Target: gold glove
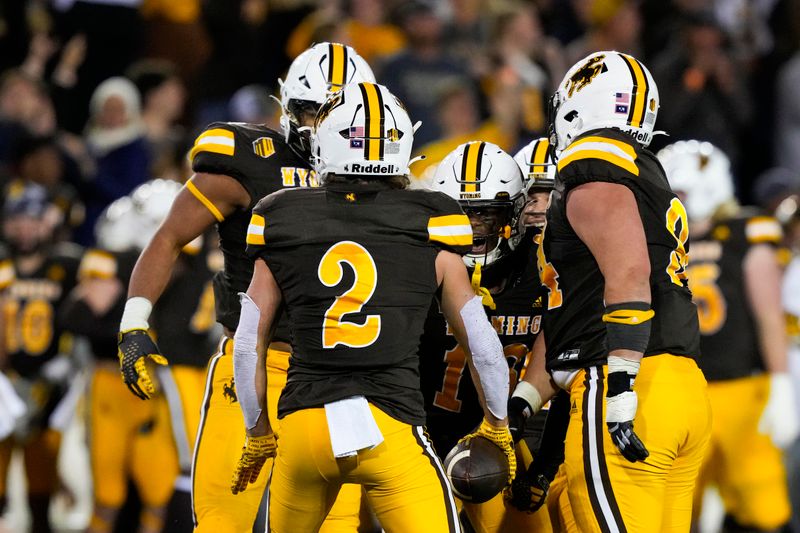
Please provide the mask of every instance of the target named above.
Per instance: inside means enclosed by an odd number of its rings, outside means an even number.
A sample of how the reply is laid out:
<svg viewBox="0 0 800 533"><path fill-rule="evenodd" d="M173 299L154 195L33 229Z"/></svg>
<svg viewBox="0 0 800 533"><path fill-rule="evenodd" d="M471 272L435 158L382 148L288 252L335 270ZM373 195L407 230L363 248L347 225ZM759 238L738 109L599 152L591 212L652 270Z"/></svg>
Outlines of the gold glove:
<svg viewBox="0 0 800 533"><path fill-rule="evenodd" d="M242 449L242 454L237 464L232 481L231 489L233 494L237 494L246 490L248 484L255 482L259 475L267 459L276 457L277 443L274 433L269 433L268 435L256 437L247 437L244 445Z"/></svg>
<svg viewBox="0 0 800 533"><path fill-rule="evenodd" d="M507 457L509 469L508 484L512 482L515 476L517 466L513 440L512 436L509 430L508 426L498 427L491 425L485 418L476 431L463 438L460 442L479 436L483 437L489 440L499 447Z"/></svg>

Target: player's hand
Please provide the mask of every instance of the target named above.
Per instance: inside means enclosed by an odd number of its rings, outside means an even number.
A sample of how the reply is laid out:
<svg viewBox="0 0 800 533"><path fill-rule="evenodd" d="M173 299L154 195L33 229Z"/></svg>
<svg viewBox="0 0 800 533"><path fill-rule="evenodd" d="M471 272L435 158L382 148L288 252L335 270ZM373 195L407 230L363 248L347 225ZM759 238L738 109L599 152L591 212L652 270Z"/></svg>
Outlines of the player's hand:
<svg viewBox="0 0 800 533"><path fill-rule="evenodd" d="M632 462L643 461L649 456L649 452L633 430L633 424L638 404L637 394L633 391L629 390L613 396L606 397L606 419L608 430L614 443L628 461Z"/></svg>
<svg viewBox="0 0 800 533"><path fill-rule="evenodd" d="M131 329L119 333L118 354L122 378L132 393L141 399L149 399L155 392L155 387L146 366L146 362L148 358L157 364L162 365L168 364L167 360L161 353L145 329Z"/></svg>
<svg viewBox="0 0 800 533"><path fill-rule="evenodd" d="M523 512L532 513L536 512L544 504L549 490L550 482L544 474L540 473L533 473L533 465L525 475L518 476L514 479L510 486L504 490L504 497L508 503L517 509Z"/></svg>
<svg viewBox="0 0 800 533"><path fill-rule="evenodd" d="M508 404L508 408L509 430L515 443L519 441L522 438L527 418L524 411L529 407L528 403L523 399L519 397L510 397Z"/></svg>
<svg viewBox="0 0 800 533"><path fill-rule="evenodd" d="M785 449L791 445L797 437L800 430L797 412L794 397L794 389L791 376L786 373L775 373L771 375L769 397L758 424L758 431L769 436L777 448Z"/></svg>
<svg viewBox="0 0 800 533"><path fill-rule="evenodd" d="M245 444L242 449L242 454L237 464L234 474L231 486L231 490L234 495L247 489L247 485L256 481L267 459L276 456L277 442L274 433L270 433L264 436L252 437L247 437Z"/></svg>
<svg viewBox="0 0 800 533"><path fill-rule="evenodd" d="M462 438L459 442L468 440L478 436L484 437L499 447L504 453L508 461L509 471L508 483L511 483L516 473L516 457L513 439L509 430L508 426L494 426L484 419L476 431Z"/></svg>

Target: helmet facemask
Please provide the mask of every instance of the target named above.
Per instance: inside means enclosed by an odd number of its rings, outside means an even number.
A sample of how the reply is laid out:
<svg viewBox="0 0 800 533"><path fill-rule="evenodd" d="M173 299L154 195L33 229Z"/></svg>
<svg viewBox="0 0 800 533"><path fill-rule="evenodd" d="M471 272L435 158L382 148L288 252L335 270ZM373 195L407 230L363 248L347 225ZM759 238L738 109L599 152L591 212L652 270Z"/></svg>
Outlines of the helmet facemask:
<svg viewBox="0 0 800 533"><path fill-rule="evenodd" d="M473 250L464 256L464 262L469 268L473 268L478 263L485 268L494 265L513 251L519 243L521 236L519 225L519 218L524 202L524 198L521 194L513 198L503 199L499 198L493 201L459 201L461 206L471 223L473 232Z"/></svg>

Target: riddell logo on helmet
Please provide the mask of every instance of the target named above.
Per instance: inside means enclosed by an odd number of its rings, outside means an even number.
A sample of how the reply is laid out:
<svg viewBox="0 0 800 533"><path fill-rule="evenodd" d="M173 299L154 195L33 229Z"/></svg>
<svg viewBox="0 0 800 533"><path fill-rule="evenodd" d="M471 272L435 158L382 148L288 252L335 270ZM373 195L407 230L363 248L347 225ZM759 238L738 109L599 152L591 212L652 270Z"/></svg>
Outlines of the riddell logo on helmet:
<svg viewBox="0 0 800 533"><path fill-rule="evenodd" d="M351 164L349 169L345 166L345 171L356 173L373 174L392 174L396 172L394 165L390 165L370 164L364 165L357 163Z"/></svg>

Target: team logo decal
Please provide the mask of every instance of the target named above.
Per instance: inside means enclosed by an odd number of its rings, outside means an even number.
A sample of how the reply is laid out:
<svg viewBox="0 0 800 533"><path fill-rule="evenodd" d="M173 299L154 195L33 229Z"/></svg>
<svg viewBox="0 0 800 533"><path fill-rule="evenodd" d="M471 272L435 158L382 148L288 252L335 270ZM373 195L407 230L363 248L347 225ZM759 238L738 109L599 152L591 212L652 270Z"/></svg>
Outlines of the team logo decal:
<svg viewBox="0 0 800 533"><path fill-rule="evenodd" d="M230 383L223 383L223 397L228 399L229 403L233 403L238 402L238 398L235 389L234 378L231 378Z"/></svg>
<svg viewBox="0 0 800 533"><path fill-rule="evenodd" d="M574 92L578 92L584 87L591 83L596 76L602 72L608 71L603 61L606 55L601 54L591 58L574 73L570 78L567 84L568 97L572 97Z"/></svg>
<svg viewBox="0 0 800 533"><path fill-rule="evenodd" d="M267 158L274 154L275 152L273 141L270 137L261 137L253 142L253 148L255 153L259 156L263 158Z"/></svg>

